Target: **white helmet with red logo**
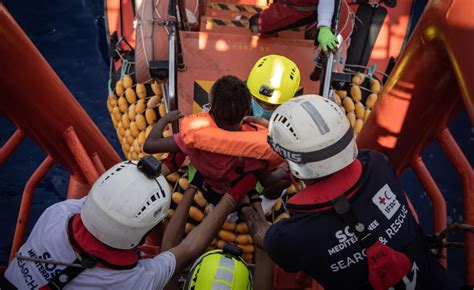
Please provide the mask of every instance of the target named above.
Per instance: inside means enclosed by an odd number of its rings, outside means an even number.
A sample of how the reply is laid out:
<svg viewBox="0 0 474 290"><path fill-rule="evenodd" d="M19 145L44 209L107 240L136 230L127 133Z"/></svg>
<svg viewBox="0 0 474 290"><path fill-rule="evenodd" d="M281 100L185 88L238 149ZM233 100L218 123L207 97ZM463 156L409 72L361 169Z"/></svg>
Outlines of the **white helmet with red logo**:
<svg viewBox="0 0 474 290"><path fill-rule="evenodd" d="M349 165L356 159L358 152L353 131L347 118L335 102L317 95L305 95L294 98L279 106L272 115L269 124L268 141L274 150L287 160L293 175L301 179L313 179L329 175L338 171Z"/></svg>
<svg viewBox="0 0 474 290"><path fill-rule="evenodd" d="M165 178L159 174L160 166L156 159L152 159L152 166L156 174L150 174L150 170L141 170L141 164L134 161L127 161L117 164L102 174L94 184L81 211L81 218L88 231L96 238L107 245L119 249L130 249L136 247L146 234L166 217L171 201L169 186Z"/></svg>

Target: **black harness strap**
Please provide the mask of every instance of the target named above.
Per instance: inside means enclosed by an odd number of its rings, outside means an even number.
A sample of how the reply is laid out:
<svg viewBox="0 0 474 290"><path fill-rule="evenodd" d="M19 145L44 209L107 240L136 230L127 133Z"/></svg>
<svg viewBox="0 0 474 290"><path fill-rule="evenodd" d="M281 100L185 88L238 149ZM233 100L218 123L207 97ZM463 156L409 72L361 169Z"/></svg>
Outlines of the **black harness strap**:
<svg viewBox="0 0 474 290"><path fill-rule="evenodd" d="M63 289L63 287L75 278L80 274L86 269L88 268L84 267L78 267L68 266L65 268L53 278L49 281L47 285L47 289L56 290ZM82 260L78 258L72 263L78 263L83 264L85 261L84 257ZM93 263L93 267L94 267L96 262L93 260L88 260L87 263Z"/></svg>
<svg viewBox="0 0 474 290"><path fill-rule="evenodd" d="M95 267L97 263L97 259L93 256L87 253L80 248L80 252L79 257L72 263L82 265L82 267L68 266L50 280L46 286L46 289L56 290L63 289L64 286L74 279L86 269ZM78 245L74 238L72 231L73 218L71 217L68 222L68 233L70 240L74 245L74 246Z"/></svg>

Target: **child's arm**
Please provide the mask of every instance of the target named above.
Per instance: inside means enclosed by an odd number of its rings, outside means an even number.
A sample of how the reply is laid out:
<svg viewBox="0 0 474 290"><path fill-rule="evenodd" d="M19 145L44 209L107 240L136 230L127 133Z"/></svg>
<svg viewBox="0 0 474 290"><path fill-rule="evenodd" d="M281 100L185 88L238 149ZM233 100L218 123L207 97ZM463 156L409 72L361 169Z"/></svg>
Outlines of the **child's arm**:
<svg viewBox="0 0 474 290"><path fill-rule="evenodd" d="M164 129L168 124L177 120L184 116L180 111L176 110L168 113L159 120L153 127L150 133L143 146L143 151L150 154L156 153L169 152L179 152L180 150L173 137L174 136L167 137L163 137L162 133Z"/></svg>

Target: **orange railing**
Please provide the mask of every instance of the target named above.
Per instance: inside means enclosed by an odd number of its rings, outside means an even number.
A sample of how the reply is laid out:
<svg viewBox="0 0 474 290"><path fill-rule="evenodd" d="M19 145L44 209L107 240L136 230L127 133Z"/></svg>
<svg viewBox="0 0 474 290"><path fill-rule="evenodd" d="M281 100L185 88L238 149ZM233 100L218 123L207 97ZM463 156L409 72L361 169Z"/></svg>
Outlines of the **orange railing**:
<svg viewBox="0 0 474 290"><path fill-rule="evenodd" d="M11 252L10 260L24 241L34 193L36 187L41 180L55 164L59 164L71 173L67 196L69 198L77 198L86 194L93 183L105 169L120 161L120 158L84 110L75 99L53 70L7 11L4 6L0 3L0 44L1 66L0 85L2 89L2 95L0 99L0 113L14 124L17 130L0 149L0 167L4 164L26 137L30 138L47 152L47 157L31 176L24 189Z"/></svg>
<svg viewBox="0 0 474 290"><path fill-rule="evenodd" d="M433 141L437 141L446 155L455 167L462 180L464 195L464 220L466 224L474 225L474 177L473 168L449 131L448 125L459 112L466 109L472 126L474 123L474 59L471 52L474 47L474 17L472 17L472 5L471 1L451 0L432 0L427 6L412 36L385 86L381 99L365 125L358 139L359 146L363 148L371 148L385 153L392 161L399 175L408 167L412 168L432 201L434 217L433 232L438 233L447 227L447 211L444 196L425 165L421 156L424 149ZM466 285L474 285L474 233L464 233L466 273ZM440 262L446 266L447 262L446 258Z"/></svg>

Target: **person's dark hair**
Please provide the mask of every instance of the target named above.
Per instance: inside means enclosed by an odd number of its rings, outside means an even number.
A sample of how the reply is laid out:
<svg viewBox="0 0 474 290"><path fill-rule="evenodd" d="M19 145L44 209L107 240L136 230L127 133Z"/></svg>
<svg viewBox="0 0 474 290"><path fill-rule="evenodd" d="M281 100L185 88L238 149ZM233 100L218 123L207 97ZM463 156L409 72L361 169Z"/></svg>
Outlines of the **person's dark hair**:
<svg viewBox="0 0 474 290"><path fill-rule="evenodd" d="M230 126L240 123L245 115L249 115L251 111L251 95L245 83L236 77L228 75L220 78L213 85L210 92L211 106L210 113L211 115L219 126L225 125Z"/></svg>

